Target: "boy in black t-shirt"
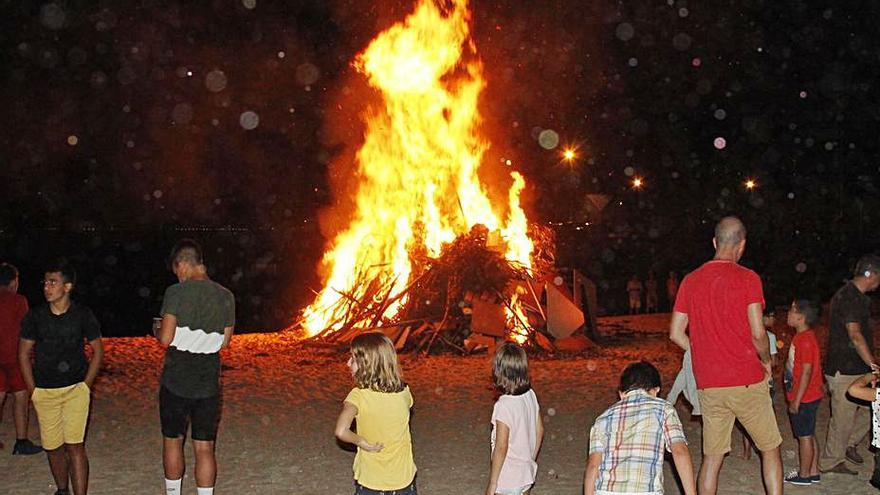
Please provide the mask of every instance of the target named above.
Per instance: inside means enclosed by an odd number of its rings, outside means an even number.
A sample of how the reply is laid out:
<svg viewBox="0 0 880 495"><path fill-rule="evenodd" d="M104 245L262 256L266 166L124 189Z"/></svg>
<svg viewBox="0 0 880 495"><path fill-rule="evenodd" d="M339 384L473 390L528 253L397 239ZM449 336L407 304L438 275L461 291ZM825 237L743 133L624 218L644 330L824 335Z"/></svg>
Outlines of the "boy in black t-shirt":
<svg viewBox="0 0 880 495"><path fill-rule="evenodd" d="M171 266L180 283L172 285L166 290L161 311L162 321L157 337L162 345L167 347L160 385L160 415L163 438L163 460L167 495L180 495L184 466L183 446L187 427L190 422L196 462L195 475L198 495L212 495L216 477L215 442L220 413L220 350L228 346L232 335L234 323L234 297L230 291L209 279L203 262L201 248L193 240L182 240L172 249Z"/></svg>
<svg viewBox="0 0 880 495"><path fill-rule="evenodd" d="M90 391L101 364L103 351L99 324L90 310L71 301L70 295L76 281L75 271L65 262L61 261L46 269L43 282L43 290L47 303L31 309L22 321L18 356L25 382L38 417L43 447L47 452L51 471L57 487L56 495L69 495L68 484L72 482L74 495L87 495L89 468L84 442L90 399ZM87 361L84 350L84 341L92 347L92 359ZM32 350L34 355L33 366L30 357Z"/></svg>

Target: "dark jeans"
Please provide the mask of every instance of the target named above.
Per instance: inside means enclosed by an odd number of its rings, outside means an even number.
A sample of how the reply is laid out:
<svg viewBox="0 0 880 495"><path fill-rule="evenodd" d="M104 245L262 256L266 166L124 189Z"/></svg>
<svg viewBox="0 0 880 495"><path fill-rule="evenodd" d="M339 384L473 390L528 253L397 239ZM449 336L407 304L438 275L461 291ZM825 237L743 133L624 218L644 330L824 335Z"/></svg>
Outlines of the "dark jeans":
<svg viewBox="0 0 880 495"><path fill-rule="evenodd" d="M416 484L416 480L414 479L411 484L406 487L400 489L380 491L370 489L361 485L356 482L355 485L355 495L418 495Z"/></svg>

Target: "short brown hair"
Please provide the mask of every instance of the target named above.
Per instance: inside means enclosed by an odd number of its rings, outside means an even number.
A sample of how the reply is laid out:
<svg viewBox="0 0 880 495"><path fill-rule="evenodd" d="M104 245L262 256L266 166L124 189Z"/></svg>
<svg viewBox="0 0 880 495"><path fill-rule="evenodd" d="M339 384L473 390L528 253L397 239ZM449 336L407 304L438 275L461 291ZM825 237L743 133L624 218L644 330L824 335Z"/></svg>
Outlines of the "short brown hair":
<svg viewBox="0 0 880 495"><path fill-rule="evenodd" d="M387 393L395 393L403 391L406 386L402 379L395 349L390 339L384 334L380 332L366 332L358 335L352 340L350 349L352 358L357 366L354 377L357 387Z"/></svg>
<svg viewBox="0 0 880 495"><path fill-rule="evenodd" d="M493 361L493 370L492 375L495 386L504 394L513 395L519 395L524 393L531 389L530 381L528 371L528 363L527 356L523 348L511 342L506 342L496 350Z"/></svg>

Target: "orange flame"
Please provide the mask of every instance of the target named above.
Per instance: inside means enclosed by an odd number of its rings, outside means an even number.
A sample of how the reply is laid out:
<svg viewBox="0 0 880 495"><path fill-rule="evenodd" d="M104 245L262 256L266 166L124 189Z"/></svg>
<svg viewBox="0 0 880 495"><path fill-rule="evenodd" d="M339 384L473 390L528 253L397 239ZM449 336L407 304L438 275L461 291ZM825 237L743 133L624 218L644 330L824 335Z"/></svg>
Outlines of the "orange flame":
<svg viewBox="0 0 880 495"><path fill-rule="evenodd" d="M409 253L414 246L422 246L431 257L438 257L442 247L477 224L485 225L490 231L497 231L506 245L505 257L531 269L532 242L526 235L527 219L519 203L525 180L514 171L507 205L493 206L477 173L488 144L478 137L480 118L477 107L479 96L485 85L480 61L462 61L464 48L475 49L470 36L467 0L454 0L446 13L430 0L421 0L412 14L376 37L355 61L355 67L366 76L370 85L380 91L385 105L365 112L365 141L356 156L358 180L356 211L349 226L336 237L322 261L329 274L323 290L305 311L303 325L310 336L327 328L338 329L344 322L344 305L338 304L343 297L354 297L358 272L378 269L397 295L407 286L412 270ZM394 317L406 301L403 297L385 311L384 318ZM512 322L514 314L508 310Z"/></svg>

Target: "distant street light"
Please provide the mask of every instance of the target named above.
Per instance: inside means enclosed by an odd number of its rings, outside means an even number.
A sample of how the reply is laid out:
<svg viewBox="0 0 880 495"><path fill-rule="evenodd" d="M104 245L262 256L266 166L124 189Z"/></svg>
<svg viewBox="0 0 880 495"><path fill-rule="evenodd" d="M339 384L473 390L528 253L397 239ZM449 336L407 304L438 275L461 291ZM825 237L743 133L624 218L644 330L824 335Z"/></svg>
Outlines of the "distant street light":
<svg viewBox="0 0 880 495"><path fill-rule="evenodd" d="M756 181L752 179L747 179L744 184L746 189L750 191L754 189L757 185Z"/></svg>
<svg viewBox="0 0 880 495"><path fill-rule="evenodd" d="M639 177L635 177L632 181L632 187L635 189L640 189L644 186L644 182L642 178Z"/></svg>
<svg viewBox="0 0 880 495"><path fill-rule="evenodd" d="M571 162L578 157L574 149L569 148L563 151L563 159L568 162Z"/></svg>

